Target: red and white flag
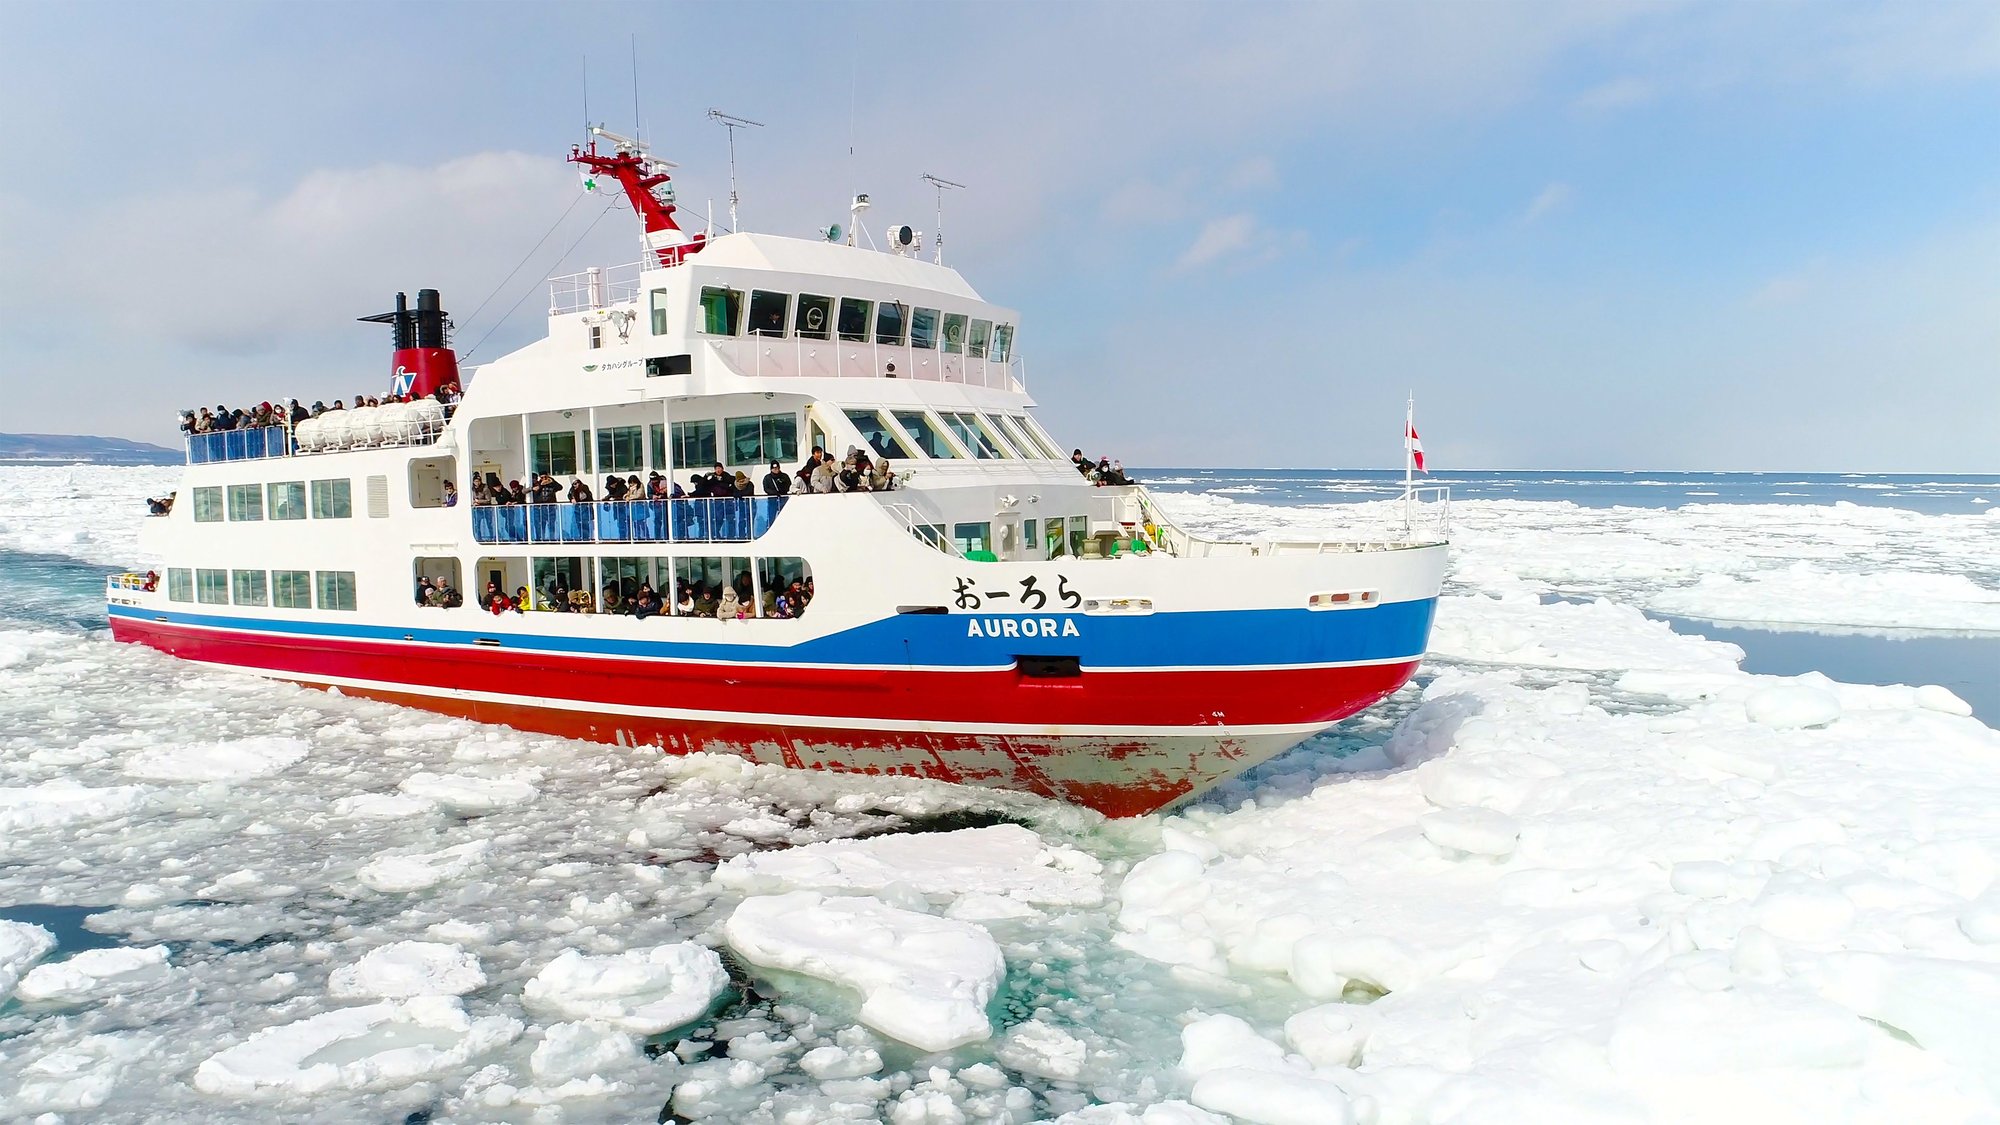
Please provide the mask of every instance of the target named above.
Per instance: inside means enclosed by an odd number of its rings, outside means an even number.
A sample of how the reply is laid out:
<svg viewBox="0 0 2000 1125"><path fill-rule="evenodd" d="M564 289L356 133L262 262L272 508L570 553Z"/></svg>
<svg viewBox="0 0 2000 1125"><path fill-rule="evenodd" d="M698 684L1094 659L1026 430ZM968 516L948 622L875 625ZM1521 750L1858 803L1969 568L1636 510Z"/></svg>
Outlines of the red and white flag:
<svg viewBox="0 0 2000 1125"><path fill-rule="evenodd" d="M1416 471L1426 472L1423 447L1418 434L1414 427L1413 420L1406 420L1406 435L1405 442Z"/></svg>

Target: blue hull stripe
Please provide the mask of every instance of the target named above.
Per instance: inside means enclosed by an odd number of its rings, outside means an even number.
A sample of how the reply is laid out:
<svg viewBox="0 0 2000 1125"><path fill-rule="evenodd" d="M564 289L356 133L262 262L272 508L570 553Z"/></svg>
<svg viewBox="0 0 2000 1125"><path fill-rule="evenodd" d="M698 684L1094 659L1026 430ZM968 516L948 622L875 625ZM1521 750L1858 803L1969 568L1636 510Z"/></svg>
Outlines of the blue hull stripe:
<svg viewBox="0 0 2000 1125"><path fill-rule="evenodd" d="M255 618L109 605L111 617L311 638L464 645L497 638L501 650L726 663L875 667L986 668L1009 665L1017 655L1076 656L1087 669L1130 669L1312 665L1418 659L1425 653L1437 599L1425 599L1351 610L1280 609L1159 613L1143 616L1095 616L1073 613L987 615L975 613L897 615L793 645L695 643L350 624L324 619ZM1011 619L1023 633L1032 623L1034 636L985 636L990 625ZM477 610L435 612L468 618ZM766 627L763 623L744 623L745 632ZM976 621L980 635L968 635Z"/></svg>

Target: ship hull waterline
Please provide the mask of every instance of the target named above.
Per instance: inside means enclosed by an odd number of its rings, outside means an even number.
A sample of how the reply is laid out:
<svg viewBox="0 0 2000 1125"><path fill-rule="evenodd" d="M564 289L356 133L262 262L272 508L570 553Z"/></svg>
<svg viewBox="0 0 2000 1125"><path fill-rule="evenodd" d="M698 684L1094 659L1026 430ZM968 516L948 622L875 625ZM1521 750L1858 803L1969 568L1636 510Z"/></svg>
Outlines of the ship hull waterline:
<svg viewBox="0 0 2000 1125"><path fill-rule="evenodd" d="M1198 795L1382 700L1409 680L1419 664L1414 658L1304 668L1090 671L1068 678L1038 679L1010 670L919 670L774 668L698 662L587 659L455 646L428 647L417 657L405 646L199 627L113 614L112 636L194 662L515 729L607 744L654 747L670 754L726 753L764 764L851 774L905 776L1030 792L1118 817L1146 815ZM633 700L700 700L700 709L647 706Z"/></svg>

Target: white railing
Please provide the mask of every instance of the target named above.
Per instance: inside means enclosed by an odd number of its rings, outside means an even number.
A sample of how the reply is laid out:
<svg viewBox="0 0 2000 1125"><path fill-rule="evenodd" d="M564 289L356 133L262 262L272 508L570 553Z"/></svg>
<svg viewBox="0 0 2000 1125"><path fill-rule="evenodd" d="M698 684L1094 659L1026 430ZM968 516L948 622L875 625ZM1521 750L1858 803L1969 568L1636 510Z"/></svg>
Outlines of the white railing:
<svg viewBox="0 0 2000 1125"><path fill-rule="evenodd" d="M963 554L952 537L950 525L940 517L928 516L911 503L883 501L882 507L915 538L946 553L962 558Z"/></svg>
<svg viewBox="0 0 2000 1125"><path fill-rule="evenodd" d="M1378 552L1448 541L1450 527L1449 486L1432 486L1410 489L1392 510L1384 503L1355 505L1357 521L1364 533L1347 539L1246 541L1212 539L1192 534L1171 521L1143 489L1135 486L1128 489L1105 489L1122 508L1129 503L1133 508L1119 512L1120 521L1131 523L1125 516L1136 513L1136 522L1151 530L1161 551L1179 557L1225 557Z"/></svg>
<svg viewBox="0 0 2000 1125"><path fill-rule="evenodd" d="M549 316L605 308L611 305L637 301L641 291L640 274L648 266L643 261L610 267L593 267L578 273L549 278L550 295Z"/></svg>
<svg viewBox="0 0 2000 1125"><path fill-rule="evenodd" d="M909 346L857 341L752 336L738 337L711 337L707 339L716 356L736 374L749 377L848 377L852 378L891 377L890 364L894 365L893 377L923 381L954 383L1025 392L1025 366L1019 354L1004 360Z"/></svg>

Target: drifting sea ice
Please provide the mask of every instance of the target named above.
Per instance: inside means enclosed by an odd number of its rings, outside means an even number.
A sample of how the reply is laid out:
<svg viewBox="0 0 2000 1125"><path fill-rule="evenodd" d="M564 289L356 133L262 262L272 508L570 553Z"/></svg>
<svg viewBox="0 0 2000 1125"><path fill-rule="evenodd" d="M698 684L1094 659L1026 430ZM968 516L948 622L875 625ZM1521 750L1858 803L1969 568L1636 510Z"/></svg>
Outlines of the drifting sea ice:
<svg viewBox="0 0 2000 1125"><path fill-rule="evenodd" d="M1118 825L1030 798L914 782L804 774L547 739L200 669L23 616L0 591L0 902L92 906L89 928L127 944L80 954L0 922L0 967L16 997L0 1008L0 1118L54 1112L96 1120L629 1121L671 1113L702 1122L857 1121L1187 1125L1287 1121L1977 1121L2000 1113L2000 992L2000 743L1948 691L1742 674L1734 648L1678 635L1635 612L1714 572L1778 597L1800 561L1825 574L1959 574L1989 590L2000 523L1870 509L1707 506L1661 512L1495 501L1466 507L1428 683L1174 815ZM819 980L732 963L713 1008L657 1038L617 1025L620 1013L678 993L671 971L622 990L589 970L527 998L551 966L621 965L656 949L723 950L743 903L802 894L889 919L877 949L934 926L960 954L895 966L947 970L910 1007L920 1020L986 1035L933 1053L868 1027L860 1008L881 959ZM37 508L33 532L119 526L94 516L104 494L141 494L159 470L92 471L97 496L49 482L60 470L0 471ZM768 926L764 960L801 966L828 955L830 928ZM275 770L222 768L201 748L293 739L304 751ZM1332 516L1194 497L1203 529ZM1942 620L1976 596L1957 586L1924 590L1910 610ZM128 562L127 547L93 539L74 551ZM934 815L991 828L915 834ZM466 780L533 788L518 801ZM0 525L26 527L20 505L0 507ZM1599 600L1541 604L1558 590Z"/></svg>

